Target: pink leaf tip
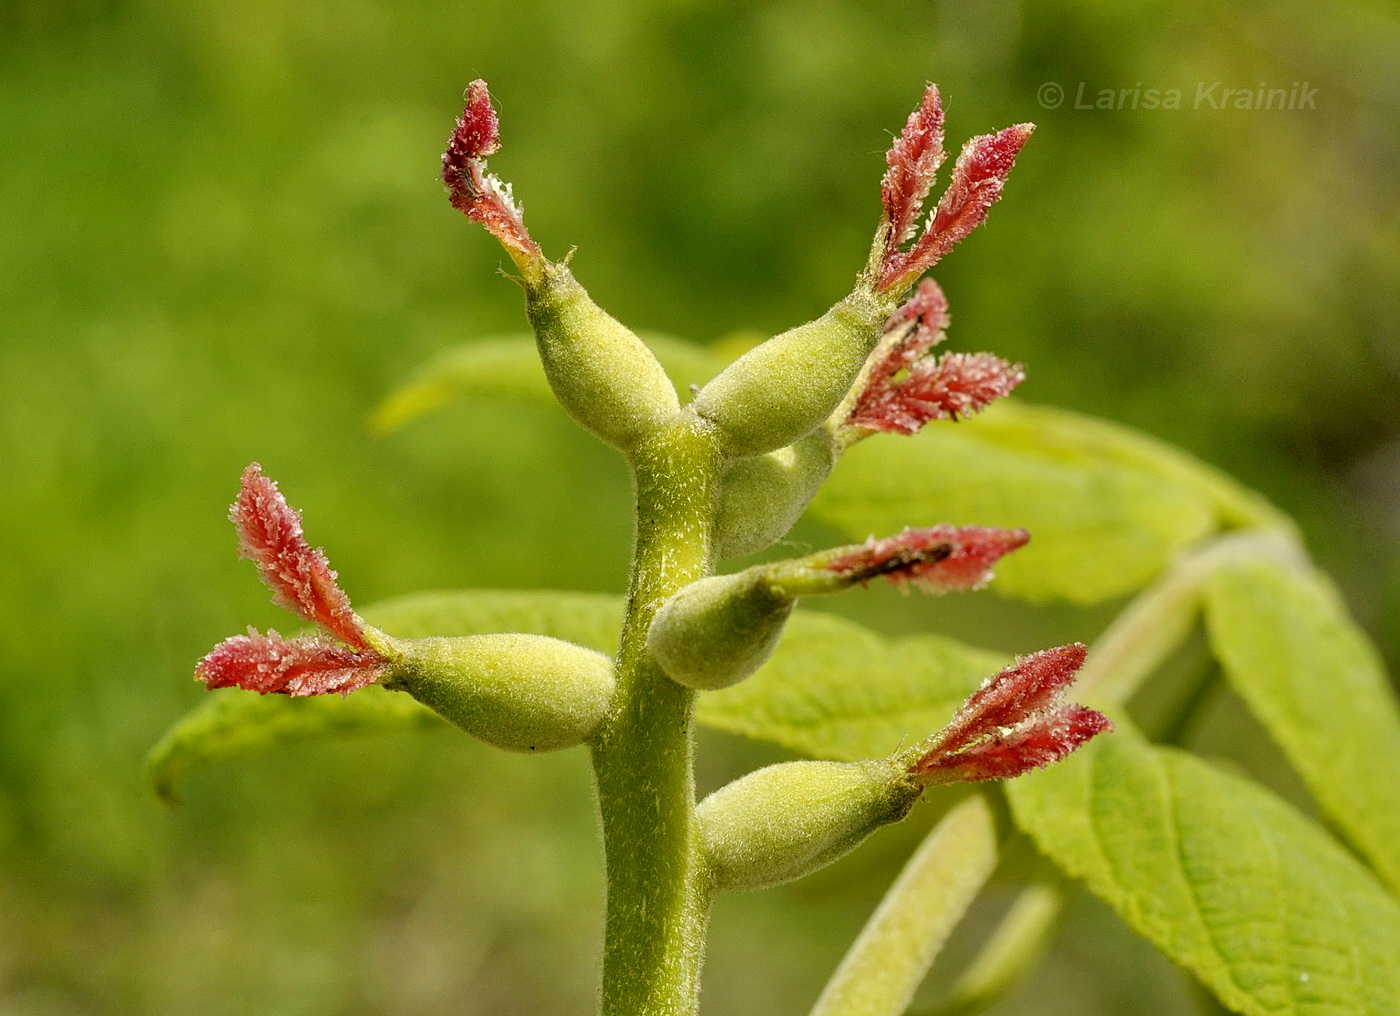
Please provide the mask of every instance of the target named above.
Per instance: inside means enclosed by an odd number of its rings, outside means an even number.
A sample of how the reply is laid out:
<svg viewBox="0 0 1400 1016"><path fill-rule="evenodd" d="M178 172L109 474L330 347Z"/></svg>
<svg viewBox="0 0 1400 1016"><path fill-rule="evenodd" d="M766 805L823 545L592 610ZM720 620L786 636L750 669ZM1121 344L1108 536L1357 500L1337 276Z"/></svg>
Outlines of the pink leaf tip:
<svg viewBox="0 0 1400 1016"><path fill-rule="evenodd" d="M481 79L475 79L468 86L464 111L457 120L449 142L449 146L443 157L444 172L450 168L459 172L464 169L468 160L485 158L497 152L500 147L499 120L492 104L487 83Z"/></svg>
<svg viewBox="0 0 1400 1016"><path fill-rule="evenodd" d="M1064 693L1085 660L1085 646L1073 644L1032 654L984 682L967 700L946 727L921 747L909 773L924 785L1011 778L1058 761L1098 734L1112 730L1112 723L1101 712L1062 701Z"/></svg>
<svg viewBox="0 0 1400 1016"><path fill-rule="evenodd" d="M902 289L930 268L982 222L1000 193L1018 152L1034 130L1034 124L1018 124L994 134L974 137L963 148L957 160L949 186L918 239L906 250L903 245L915 235L914 223L931 188L935 174L943 160L943 110L936 86L927 86L920 107L910 115L904 130L887 155L888 170L882 181L881 193L884 210L877 286L882 290Z"/></svg>
<svg viewBox="0 0 1400 1016"><path fill-rule="evenodd" d="M928 277L921 282L913 297L889 318L885 334L871 358L860 392L843 425L853 440L877 432L912 435L933 419L956 420L974 415L995 400L1010 394L1025 378L1024 368L988 353L950 353L934 358L929 351L944 340L949 319L946 299L935 281Z"/></svg>
<svg viewBox="0 0 1400 1016"><path fill-rule="evenodd" d="M888 168L881 184L881 195L888 227L885 249L896 251L913 236L915 224L938 170L944 159L943 138L944 115L940 93L936 85L927 83L920 106L909 115L903 130L886 155Z"/></svg>
<svg viewBox="0 0 1400 1016"><path fill-rule="evenodd" d="M485 80L477 79L468 86L465 109L457 119L442 159L441 177L453 206L486 229L516 257L529 261L538 260L542 253L529 235L523 221L522 210L515 204L510 186L485 170L485 159L500 149L499 123Z"/></svg>
<svg viewBox="0 0 1400 1016"><path fill-rule="evenodd" d="M229 512L238 532L242 555L255 563L264 581L274 591L274 602L315 623L352 646L360 649L366 646L363 624L353 611L348 596L337 586L335 574L322 551L311 547L305 539L299 513L289 505L273 481L264 476L258 463L251 463L243 473L238 497Z"/></svg>
<svg viewBox="0 0 1400 1016"><path fill-rule="evenodd" d="M316 639L286 639L273 632L263 635L251 629L248 634L225 639L200 661L195 676L210 689L236 687L264 694L274 693L297 697L338 692L344 694L377 682L383 674L388 662L371 648L357 651L332 642Z"/></svg>
<svg viewBox="0 0 1400 1016"><path fill-rule="evenodd" d="M944 525L921 529L907 529L898 535L881 540L871 540L859 548L832 558L824 567L839 574L853 585L879 577L901 586L911 584L925 591L939 593L980 588L992 578L992 567L1001 557L1026 544L1031 536L1025 530L982 527L959 527Z"/></svg>

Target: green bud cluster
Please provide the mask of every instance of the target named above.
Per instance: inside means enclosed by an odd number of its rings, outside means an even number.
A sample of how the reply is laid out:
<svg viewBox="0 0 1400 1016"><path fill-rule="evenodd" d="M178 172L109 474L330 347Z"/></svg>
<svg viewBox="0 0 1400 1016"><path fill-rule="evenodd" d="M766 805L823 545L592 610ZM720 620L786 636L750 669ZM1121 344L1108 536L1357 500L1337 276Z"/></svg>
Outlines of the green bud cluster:
<svg viewBox="0 0 1400 1016"><path fill-rule="evenodd" d="M776 543L792 528L832 469L838 456L836 444L828 430L820 427L795 443L764 455L739 458L730 462L722 478L722 490L715 526L716 551L720 557L737 557L759 552Z"/></svg>
<svg viewBox="0 0 1400 1016"><path fill-rule="evenodd" d="M676 391L653 353L638 336L600 308L577 281L565 264L546 263L538 280L527 280L527 309L548 381L562 406L580 424L606 442L627 451L639 438L656 430L680 410Z"/></svg>
<svg viewBox="0 0 1400 1016"><path fill-rule="evenodd" d="M382 684L387 688L406 692L461 729L497 747L523 752L552 751L588 742L609 712L615 686L613 661L602 654L558 639L532 634L489 634L465 637L429 638L394 643L391 667Z"/></svg>
<svg viewBox="0 0 1400 1016"><path fill-rule="evenodd" d="M795 600L770 586L763 569L753 569L736 575L710 576L689 584L664 604L651 624L647 644L659 664L677 682L698 690L712 690L727 687L747 678L769 658L779 641Z"/></svg>
<svg viewBox="0 0 1400 1016"><path fill-rule="evenodd" d="M769 339L736 360L703 388L692 405L696 414L720 427L730 456L755 456L787 446L808 434L828 418L847 395L881 335L883 324L898 303L897 298L877 292L863 283L821 317Z"/></svg>
<svg viewBox="0 0 1400 1016"><path fill-rule="evenodd" d="M897 762L886 760L853 763L797 762L774 765L749 774L709 795L696 809L701 847L715 889L738 891L760 890L802 878L844 856L880 827L904 818L922 793Z"/></svg>

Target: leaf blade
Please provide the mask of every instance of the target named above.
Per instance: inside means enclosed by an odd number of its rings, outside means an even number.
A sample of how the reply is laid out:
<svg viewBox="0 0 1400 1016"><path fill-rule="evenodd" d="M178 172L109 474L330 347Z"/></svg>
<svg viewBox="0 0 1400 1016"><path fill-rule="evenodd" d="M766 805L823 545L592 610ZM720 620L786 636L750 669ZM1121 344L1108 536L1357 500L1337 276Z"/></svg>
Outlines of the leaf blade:
<svg viewBox="0 0 1400 1016"><path fill-rule="evenodd" d="M883 757L940 729L982 679L1008 662L1006 656L933 635L889 640L853 622L823 612L795 611L775 655L751 678L725 690L700 694L696 718L710 727L777 744L815 758L849 761Z"/></svg>
<svg viewBox="0 0 1400 1016"><path fill-rule="evenodd" d="M925 428L919 435L899 440L869 440L851 449L812 503L812 515L858 538L932 524L990 525L1029 529L1032 543L1000 565L992 590L1029 599L1093 603L1130 593L1156 577L1179 550L1218 529L1224 518L1213 494L1169 469L1147 469L1148 456L1110 449L1099 431L1080 433L1062 413L997 406L971 421Z"/></svg>
<svg viewBox="0 0 1400 1016"><path fill-rule="evenodd" d="M1201 979L1227 1006L1249 1015L1284 1012L1304 1016L1400 1012L1400 982L1394 976L1394 957L1400 954L1400 906L1366 870L1315 825L1252 781L1228 774L1189 754L1150 745L1128 729L1095 742L1066 764L1006 785L1015 821L1054 862L1113 906L1128 924Z"/></svg>
<svg viewBox="0 0 1400 1016"><path fill-rule="evenodd" d="M369 427L375 434L388 434L443 407L470 397L530 402L543 405L556 404L541 365L533 336L526 334L486 338L443 351L423 364L406 382L386 395L370 416ZM691 385L701 385L724 367L724 361L706 348L664 335L648 334L643 337L680 393L685 393Z"/></svg>
<svg viewBox="0 0 1400 1016"><path fill-rule="evenodd" d="M1395 890L1400 890L1400 787L1393 775L1400 771L1400 708L1378 655L1350 618L1334 588L1322 574L1262 559L1228 560L1212 571L1204 589L1205 615L1212 646L1234 688L1284 752L1327 815Z"/></svg>

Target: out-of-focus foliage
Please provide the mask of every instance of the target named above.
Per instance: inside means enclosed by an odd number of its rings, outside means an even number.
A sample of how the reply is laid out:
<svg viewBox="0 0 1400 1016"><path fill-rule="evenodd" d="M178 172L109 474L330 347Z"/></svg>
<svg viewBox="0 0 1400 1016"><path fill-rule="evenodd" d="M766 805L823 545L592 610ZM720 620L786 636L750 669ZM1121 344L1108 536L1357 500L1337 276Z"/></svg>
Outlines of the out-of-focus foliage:
<svg viewBox="0 0 1400 1016"><path fill-rule="evenodd" d="M626 477L614 458L553 409L481 401L374 441L363 423L377 400L438 349L521 328L520 294L497 276L498 250L449 210L433 173L466 80L487 77L502 108L505 148L492 162L525 199L533 232L556 257L577 242L576 274L611 311L633 325L702 340L785 327L825 309L860 265L878 210L879 155L927 77L945 86L953 140L1027 118L1040 124L990 225L938 269L959 324L953 342L1027 363L1026 397L1134 423L1238 474L1292 512L1393 665L1400 661L1400 419L1396 419L1400 26L1384 3L1181 4L841 2L610 5L173 3L169 0L22 1L0 9L0 530L6 534L0 605L0 1010L14 1014L584 1012L592 999L602 895L585 760L502 756L445 730L296 750L193 781L183 811L166 813L140 784L143 750L202 694L187 677L197 656L241 625L283 622L243 563L223 514L243 465L256 458L282 479L360 603L421 588L488 586L620 592L628 546ZM718 906L707 991L712 1010L801 1013L928 818L881 834L868 849L803 884ZM1184 1012L1189 993L1173 971L1096 904L1078 903L1065 942L1003 1012ZM1091 635L1103 612L1036 611L988 598L907 602L873 591L851 607L888 632L945 631L1008 652ZM1191 110L1198 81L1232 87L1315 85L1315 111ZM1227 698L1199 733L1206 748L1227 738L1265 773L1283 768ZM1180 87L1187 109L1073 109L1080 81L1087 90ZM719 737L704 745L705 789L776 755ZM1058 110L1036 102L1047 80L1068 92Z"/></svg>

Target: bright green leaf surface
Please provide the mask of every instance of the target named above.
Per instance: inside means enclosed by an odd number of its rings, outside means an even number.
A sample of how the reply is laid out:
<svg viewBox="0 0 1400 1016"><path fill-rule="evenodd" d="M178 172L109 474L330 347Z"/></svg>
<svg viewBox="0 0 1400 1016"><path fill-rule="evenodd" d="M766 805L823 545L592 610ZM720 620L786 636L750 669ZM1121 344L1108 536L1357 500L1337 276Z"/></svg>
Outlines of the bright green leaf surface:
<svg viewBox="0 0 1400 1016"><path fill-rule="evenodd" d="M1327 813L1392 886L1400 890L1400 709L1378 656L1348 616L1334 589L1321 575L1262 560L1229 561L1213 572L1206 586L1206 615L1212 644L1233 686L1287 755Z"/></svg>
<svg viewBox="0 0 1400 1016"><path fill-rule="evenodd" d="M482 340L448 350L426 363L409 381L386 397L371 417L371 428L384 434L453 402L468 398L488 398L532 401L552 405L555 401L546 379L531 335L522 334ZM686 402L690 385L702 385L724 366L724 361L705 348L666 336L649 334L644 337Z"/></svg>
<svg viewBox="0 0 1400 1016"><path fill-rule="evenodd" d="M171 799L179 782L206 767L280 746L330 736L377 733L436 725L441 720L407 695L370 687L350 695L295 699L231 690L213 693L173 726L148 756L148 773L159 795ZM622 608L616 597L586 593L496 590L417 594L387 601L363 612L368 621L401 638L520 631L549 635L609 653L615 647Z"/></svg>
<svg viewBox="0 0 1400 1016"><path fill-rule="evenodd" d="M1221 520L1210 496L1196 485L1179 481L1166 470L1150 470L1126 463L1123 455L1106 453L1094 443L1052 431L1042 437L1036 416L1006 422L992 413L959 424L937 423L911 438L876 437L852 448L811 506L814 515L858 538L895 533L907 525L922 526L944 523L1023 527L1032 532L1032 543L999 563L993 590L1035 600L1062 599L1088 604L1130 593L1153 579L1179 549L1214 531Z"/></svg>
<svg viewBox="0 0 1400 1016"><path fill-rule="evenodd" d="M1224 772L1191 755L1150 745L1127 729L1094 741L1060 766L1006 784L1015 819L1048 856L1113 906L1127 923L1200 978L1227 1005L1245 1014L1308 1016L1371 1016L1400 1013L1400 907L1367 870L1316 826L1255 783Z"/></svg>
<svg viewBox="0 0 1400 1016"><path fill-rule="evenodd" d="M1044 451L1067 462L1092 464L1110 461L1156 477L1170 485L1191 490L1209 502L1225 527L1274 527L1293 531L1293 522L1259 494L1244 487L1223 472L1177 448L1140 431L1110 421L1047 406L1030 405L1015 399L996 403L976 420L982 433L1011 445L1026 443L1028 439Z"/></svg>
<svg viewBox="0 0 1400 1016"><path fill-rule="evenodd" d="M712 727L769 741L813 757L849 761L883 757L940 729L980 680L1006 664L1007 657L932 635L888 640L855 623L831 615L798 611L793 615L782 643L768 663L750 679L722 691L700 693L697 718Z"/></svg>
<svg viewBox="0 0 1400 1016"><path fill-rule="evenodd" d="M622 613L620 598L605 594L534 590L468 590L414 594L383 602L363 612L366 620L396 637L462 636L503 632L527 632L561 639L612 655L616 648Z"/></svg>

